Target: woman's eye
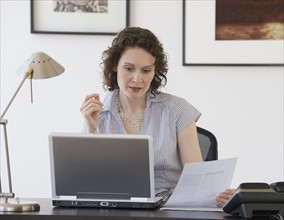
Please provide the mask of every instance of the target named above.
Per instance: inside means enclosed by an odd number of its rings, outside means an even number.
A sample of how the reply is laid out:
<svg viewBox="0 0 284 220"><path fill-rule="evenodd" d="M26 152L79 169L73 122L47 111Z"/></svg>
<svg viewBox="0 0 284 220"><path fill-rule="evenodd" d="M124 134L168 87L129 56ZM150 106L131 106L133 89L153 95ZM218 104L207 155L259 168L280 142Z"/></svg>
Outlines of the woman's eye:
<svg viewBox="0 0 284 220"><path fill-rule="evenodd" d="M151 71L151 69L146 69L142 72L146 73L150 73Z"/></svg>
<svg viewBox="0 0 284 220"><path fill-rule="evenodd" d="M127 66L123 68L127 71L131 71L133 69L131 67L127 67Z"/></svg>

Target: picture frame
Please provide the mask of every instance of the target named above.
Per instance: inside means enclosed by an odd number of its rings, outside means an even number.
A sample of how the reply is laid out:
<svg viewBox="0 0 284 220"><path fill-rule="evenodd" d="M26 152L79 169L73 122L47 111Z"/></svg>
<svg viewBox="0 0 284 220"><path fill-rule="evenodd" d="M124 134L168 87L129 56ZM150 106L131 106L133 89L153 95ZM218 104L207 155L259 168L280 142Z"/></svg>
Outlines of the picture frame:
<svg viewBox="0 0 284 220"><path fill-rule="evenodd" d="M183 0L183 11L182 16L183 22L182 33L183 37L182 42L183 50L182 52L183 66L201 66L205 65L214 66L284 66L284 39L280 40L225 40L221 41L215 40L216 12L216 0L206 0L202 1L190 0Z"/></svg>
<svg viewBox="0 0 284 220"><path fill-rule="evenodd" d="M38 34L70 34L93 35L114 35L116 34L129 25L129 8L130 0L107 0L103 1L85 0L69 0L65 1L49 0L31 0L31 33ZM91 5L91 9L88 4L96 4L99 2L105 5L96 5L98 6Z"/></svg>

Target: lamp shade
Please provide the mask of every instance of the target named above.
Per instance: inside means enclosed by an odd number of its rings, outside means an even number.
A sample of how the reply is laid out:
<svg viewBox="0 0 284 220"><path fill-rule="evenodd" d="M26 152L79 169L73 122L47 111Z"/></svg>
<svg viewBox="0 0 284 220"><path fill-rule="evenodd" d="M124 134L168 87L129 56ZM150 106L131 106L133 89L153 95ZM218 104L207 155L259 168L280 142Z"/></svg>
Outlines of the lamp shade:
<svg viewBox="0 0 284 220"><path fill-rule="evenodd" d="M28 78L30 79L31 101L32 102L33 102L32 81L32 79L44 79L53 77L57 76L61 74L65 71L64 67L48 55L42 52L36 52L32 54L18 70L17 73L24 78L22 80L21 82L4 111L0 117L2 121L4 117L11 104L15 98L22 86L25 80ZM1 192L1 187L0 190Z"/></svg>
<svg viewBox="0 0 284 220"><path fill-rule="evenodd" d="M28 72L30 68L32 69L33 73L28 76L27 78L34 79L44 79L54 77L59 75L63 73L65 69L64 68L64 67L44 52L35 52L30 56L18 70L17 73L21 76L26 77L26 73Z"/></svg>
<svg viewBox="0 0 284 220"><path fill-rule="evenodd" d="M4 141L6 154L6 165L7 169L9 192L2 192L1 181L2 177L1 173L2 173L0 168L0 212L5 211L13 212L32 211L37 211L41 208L38 203L31 202L27 202L21 203L17 197L13 203L9 203L8 200L10 198L15 198L15 195L12 190L12 185L10 164L8 142L7 131L6 127L7 121L4 117L18 93L27 78L31 79L30 80L31 96L31 102L33 102L32 85L32 79L44 79L54 77L59 75L65 71L64 67L62 66L49 56L42 52L36 52L30 56L28 60L21 66L17 72L19 75L23 77L20 84L12 97L4 111L0 116L0 125L3 126L4 136ZM1 146L0 144L0 151L2 151ZM0 153L0 161L2 159ZM1 200L4 199L4 202Z"/></svg>

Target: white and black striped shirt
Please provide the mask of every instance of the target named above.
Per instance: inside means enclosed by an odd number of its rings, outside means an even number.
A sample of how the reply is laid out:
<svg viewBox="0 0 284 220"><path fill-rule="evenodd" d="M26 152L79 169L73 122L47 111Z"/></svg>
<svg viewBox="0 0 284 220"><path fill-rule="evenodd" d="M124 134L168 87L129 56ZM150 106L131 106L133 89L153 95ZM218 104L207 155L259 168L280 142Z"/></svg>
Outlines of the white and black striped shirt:
<svg viewBox="0 0 284 220"><path fill-rule="evenodd" d="M182 167L177 147L177 133L194 121L197 121L201 114L199 111L184 99L170 94L164 93L157 94L155 98L149 91L147 97L146 110L145 108L144 118L141 127L140 134L145 134L153 137L155 172L155 184L156 194L166 191L172 192L176 186L182 170ZM97 131L97 133L110 134L126 134L126 130L118 112L116 98L119 90L115 90L107 93L104 100L104 109L100 114L100 119Z"/></svg>

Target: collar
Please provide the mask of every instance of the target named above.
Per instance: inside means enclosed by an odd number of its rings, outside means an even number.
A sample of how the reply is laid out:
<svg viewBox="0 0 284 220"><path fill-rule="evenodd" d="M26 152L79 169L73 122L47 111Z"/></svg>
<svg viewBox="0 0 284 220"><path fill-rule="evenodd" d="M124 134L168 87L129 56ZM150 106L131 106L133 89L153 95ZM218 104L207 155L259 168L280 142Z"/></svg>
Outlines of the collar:
<svg viewBox="0 0 284 220"><path fill-rule="evenodd" d="M108 91L105 97L103 102L104 104L104 110L101 112L111 111L113 112L114 110L117 114L117 109L116 98L119 92L119 89L116 89L112 91ZM166 94L162 92L161 92L155 96L150 92L148 90L147 95L146 108L148 108L151 104L152 103L156 103L164 101L166 98Z"/></svg>

